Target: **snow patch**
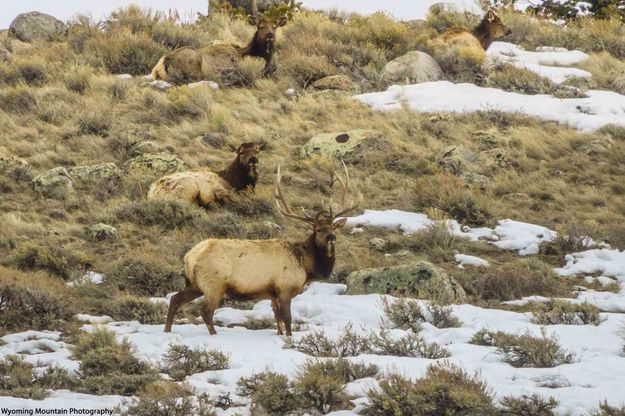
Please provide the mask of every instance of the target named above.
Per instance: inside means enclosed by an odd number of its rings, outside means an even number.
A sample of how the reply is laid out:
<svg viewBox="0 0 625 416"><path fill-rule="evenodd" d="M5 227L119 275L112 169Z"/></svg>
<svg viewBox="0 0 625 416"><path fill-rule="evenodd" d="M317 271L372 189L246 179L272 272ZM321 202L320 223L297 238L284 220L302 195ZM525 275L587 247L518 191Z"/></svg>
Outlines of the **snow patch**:
<svg viewBox="0 0 625 416"><path fill-rule="evenodd" d="M464 254L455 254L455 260L459 263L458 266L460 268L464 268L464 266L484 267L488 267L489 265L488 261L485 260L478 257Z"/></svg>

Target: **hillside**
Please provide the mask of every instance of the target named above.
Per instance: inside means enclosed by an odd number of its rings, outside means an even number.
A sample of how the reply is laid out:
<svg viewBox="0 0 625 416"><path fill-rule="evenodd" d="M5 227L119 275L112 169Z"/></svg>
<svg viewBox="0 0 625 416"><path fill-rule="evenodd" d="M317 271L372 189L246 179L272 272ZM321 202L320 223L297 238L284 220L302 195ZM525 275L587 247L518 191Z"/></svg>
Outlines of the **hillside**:
<svg viewBox="0 0 625 416"><path fill-rule="evenodd" d="M248 58L213 84L155 83L145 77L163 54L178 47L248 42L255 29L234 15L215 13L187 25L161 14L129 7L96 24L83 16L67 24L67 32L51 41L21 42L2 32L0 45L13 56L0 67L0 407L113 409L133 415L154 414L159 406L171 414L273 414L400 415L461 414L466 408L478 415L617 415L625 412L625 180L625 23L586 17L563 26L519 12L499 10L500 18L511 31L488 48L487 62L440 44L441 34L452 27L475 27L482 17L434 6L426 20L400 22L380 13L368 16L302 11L277 33L276 72L264 78L260 59ZM181 309L171 334L162 333L169 297L184 286L182 256L205 238L304 240L310 228L280 215L272 199L277 165L284 170L283 187L293 205L314 213L338 198L334 175L344 160L354 189L363 194L363 204L338 234L336 264L330 281L313 283L292 303L296 329L292 339L277 336L270 303L229 299L216 314L218 336L209 337L196 302ZM223 169L234 157L234 149L246 141L262 144L256 194L235 196L231 204L201 208L183 202L146 200L149 185L164 174L198 168ZM413 51L428 52L441 67L435 79L408 80L409 86L389 76L387 64ZM404 274L432 279L430 286L405 285Z"/></svg>

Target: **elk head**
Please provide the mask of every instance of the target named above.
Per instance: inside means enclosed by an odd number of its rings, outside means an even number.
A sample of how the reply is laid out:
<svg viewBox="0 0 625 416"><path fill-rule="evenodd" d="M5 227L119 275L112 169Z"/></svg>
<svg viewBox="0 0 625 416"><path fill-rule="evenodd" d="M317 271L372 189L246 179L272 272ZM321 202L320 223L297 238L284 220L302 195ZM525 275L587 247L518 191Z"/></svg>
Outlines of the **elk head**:
<svg viewBox="0 0 625 416"><path fill-rule="evenodd" d="M312 216L308 215L302 207L302 214L296 214L291 208L285 197L281 187L281 180L282 178L280 166L278 166L275 194L276 204L282 215L305 222L311 225L312 229L312 233L310 239L314 244L317 251L322 252L326 255L328 259L334 259L335 255L336 235L336 230L345 226L347 219L340 217L358 208L363 198L361 193L359 195L358 202L351 201L349 205L345 203L350 189L349 174L347 168L343 162L345 173L344 178L334 172L336 178L342 189L341 204L338 212L334 212L332 200L329 208L320 210L316 215Z"/></svg>
<svg viewBox="0 0 625 416"><path fill-rule="evenodd" d="M237 158L237 163L241 169L248 172L252 177L252 174L257 175L257 166L259 162L258 155L263 146L255 143L248 143L250 142L241 144L236 150Z"/></svg>
<svg viewBox="0 0 625 416"><path fill-rule="evenodd" d="M256 27L256 33L254 37L254 41L257 47L261 48L263 53L271 53L273 50L276 38L276 32L278 28L286 25L288 21L288 16L286 15L277 19L267 16L262 16L259 14L256 0L252 0L252 15L249 15L247 19L249 24Z"/></svg>
<svg viewBox="0 0 625 416"><path fill-rule="evenodd" d="M508 35L512 33L511 29L506 26L502 21L495 9L491 8L487 12L484 19L486 22L490 38L494 39Z"/></svg>

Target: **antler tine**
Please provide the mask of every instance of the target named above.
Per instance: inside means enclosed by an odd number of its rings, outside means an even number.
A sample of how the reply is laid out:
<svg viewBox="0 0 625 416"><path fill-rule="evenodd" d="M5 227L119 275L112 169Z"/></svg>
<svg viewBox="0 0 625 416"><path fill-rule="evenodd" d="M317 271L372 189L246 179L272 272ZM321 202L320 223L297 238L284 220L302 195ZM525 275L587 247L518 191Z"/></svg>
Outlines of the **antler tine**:
<svg viewBox="0 0 625 416"><path fill-rule="evenodd" d="M352 200L349 207L346 207L346 202L347 196L349 192L350 186L350 181L349 172L346 165L344 161L341 161L345 172L345 179L341 178L335 171L335 175L337 179L341 184L342 187L341 204L340 212L332 216L336 218L356 209L359 207L363 199L362 193L359 193L359 197L358 201L355 205Z"/></svg>
<svg viewBox="0 0 625 416"><path fill-rule="evenodd" d="M282 174L280 165L278 165L277 172L276 184L275 193L275 200L277 207L281 214L287 217L307 222L313 222L316 220L309 216L304 212L304 216L298 215L293 212L290 207L285 197L281 187Z"/></svg>
<svg viewBox="0 0 625 416"><path fill-rule="evenodd" d="M256 17L258 17L258 9L257 0L251 0L252 15Z"/></svg>

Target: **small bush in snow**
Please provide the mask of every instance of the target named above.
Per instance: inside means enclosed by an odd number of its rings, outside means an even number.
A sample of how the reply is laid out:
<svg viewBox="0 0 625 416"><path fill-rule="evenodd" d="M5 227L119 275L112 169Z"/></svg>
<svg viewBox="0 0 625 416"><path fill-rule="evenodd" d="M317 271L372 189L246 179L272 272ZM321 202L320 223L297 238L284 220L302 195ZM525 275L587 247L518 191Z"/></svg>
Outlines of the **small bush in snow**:
<svg viewBox="0 0 625 416"><path fill-rule="evenodd" d="M555 90L555 84L549 79L523 68L518 68L512 65L507 64L500 69L490 73L486 79L486 86L501 89L506 91L524 94L552 94Z"/></svg>
<svg viewBox="0 0 625 416"><path fill-rule="evenodd" d="M576 304L564 301L556 300L550 300L549 302L543 303L538 303L533 306L533 322L542 325L555 325L559 324L568 325L599 325L602 321L599 308L585 302L581 304Z"/></svg>
<svg viewBox="0 0 625 416"><path fill-rule="evenodd" d="M599 408L591 413L591 416L625 416L625 406L619 407L615 407L608 405L607 401L600 404Z"/></svg>
<svg viewBox="0 0 625 416"><path fill-rule="evenodd" d="M316 365L306 365L299 373L293 383L293 391L298 400L299 407L303 409L319 412L325 414L332 411L345 409L349 403L348 397L345 391L345 382L326 371L326 368Z"/></svg>
<svg viewBox="0 0 625 416"><path fill-rule="evenodd" d="M504 361L515 367L534 367L538 368L553 367L564 364L572 363L574 359L574 354L563 350L555 336L549 336L543 331L542 336L535 336L529 333L520 335L504 334L498 334L495 338L495 344L499 352L503 355Z"/></svg>
<svg viewBox="0 0 625 416"><path fill-rule="evenodd" d="M387 379L380 381L380 389L373 389L368 392L369 403L362 413L366 416L395 415L427 416L434 415L453 415L468 414L484 416L496 415L497 411L493 405L492 396L486 384L475 375L471 375L455 365L446 363L429 366L425 377L413 382L394 374Z"/></svg>
<svg viewBox="0 0 625 416"><path fill-rule="evenodd" d="M368 337L357 333L353 330L351 324L344 328L343 332L337 339L333 340L328 337L323 330L317 331L303 336L299 341L294 344L295 349L306 354L319 357L343 357L356 356L368 352L370 348Z"/></svg>
<svg viewBox="0 0 625 416"><path fill-rule="evenodd" d="M288 414L298 408L298 400L292 390L292 384L285 375L272 372L262 372L249 377L243 377L237 382L238 394L251 398L252 402L252 410L253 414L260 411L275 416Z"/></svg>
<svg viewBox="0 0 625 416"><path fill-rule="evenodd" d="M47 396L46 390L51 389L71 389L76 383L76 379L70 376L65 368L57 367L51 367L47 368L42 372L37 371L34 365L26 362L22 356L13 355L4 357L0 362L0 396L8 396L40 400Z"/></svg>
<svg viewBox="0 0 625 416"><path fill-rule="evenodd" d="M501 332L493 332L483 328L475 333L469 341L469 343L476 345L485 346L496 346L496 338L498 334L501 334Z"/></svg>
<svg viewBox="0 0 625 416"><path fill-rule="evenodd" d="M383 329L376 333L371 333L370 338L371 349L369 352L374 354L381 355L437 359L449 357L450 353L443 347L436 343L428 343L419 335L412 333L408 333L402 337L396 338L391 337L388 331Z"/></svg>
<svg viewBox="0 0 625 416"><path fill-rule="evenodd" d="M343 358L336 359L332 359L315 361L308 361L303 364L301 370L304 373L314 373L329 376L335 379L340 380L344 383L348 383L361 378L375 377L379 373L379 368L375 365L369 365L358 363L354 363Z"/></svg>
<svg viewBox="0 0 625 416"><path fill-rule="evenodd" d="M456 328L462 326L462 321L453 314L453 309L449 306L436 304L431 302L427 307L428 311L431 316L429 322L436 327L441 329L446 328Z"/></svg>
<svg viewBox="0 0 625 416"><path fill-rule="evenodd" d="M502 416L555 416L554 409L560 404L552 397L547 399L535 394L534 395L528 396L524 395L520 397L506 396L501 401L502 408L501 413Z"/></svg>
<svg viewBox="0 0 625 416"><path fill-rule="evenodd" d="M206 371L214 371L227 369L230 364L230 358L219 350L201 349L194 350L185 345L170 345L162 360L161 370L166 373L174 379L180 381L189 375Z"/></svg>
<svg viewBox="0 0 625 416"><path fill-rule="evenodd" d="M198 395L191 386L169 382L156 382L147 386L137 398L125 403L127 407L119 414L122 416L162 416L179 415L212 416L216 416L210 397L205 394Z"/></svg>
<svg viewBox="0 0 625 416"><path fill-rule="evenodd" d="M143 324L159 324L164 323L167 310L166 305L152 302L148 299L131 296L126 296L117 299L113 302L112 309L112 315L115 320L119 320L138 321Z"/></svg>
<svg viewBox="0 0 625 416"><path fill-rule="evenodd" d="M427 313L424 313L420 305L417 301L403 298L397 299L390 303L387 298L383 298L381 302L385 314L388 319L396 325L394 327L405 330L411 330L416 333L420 332L422 323L428 322L438 328L443 328L458 327L462 325L461 321L452 313L452 309L448 306L431 303L426 306Z"/></svg>

